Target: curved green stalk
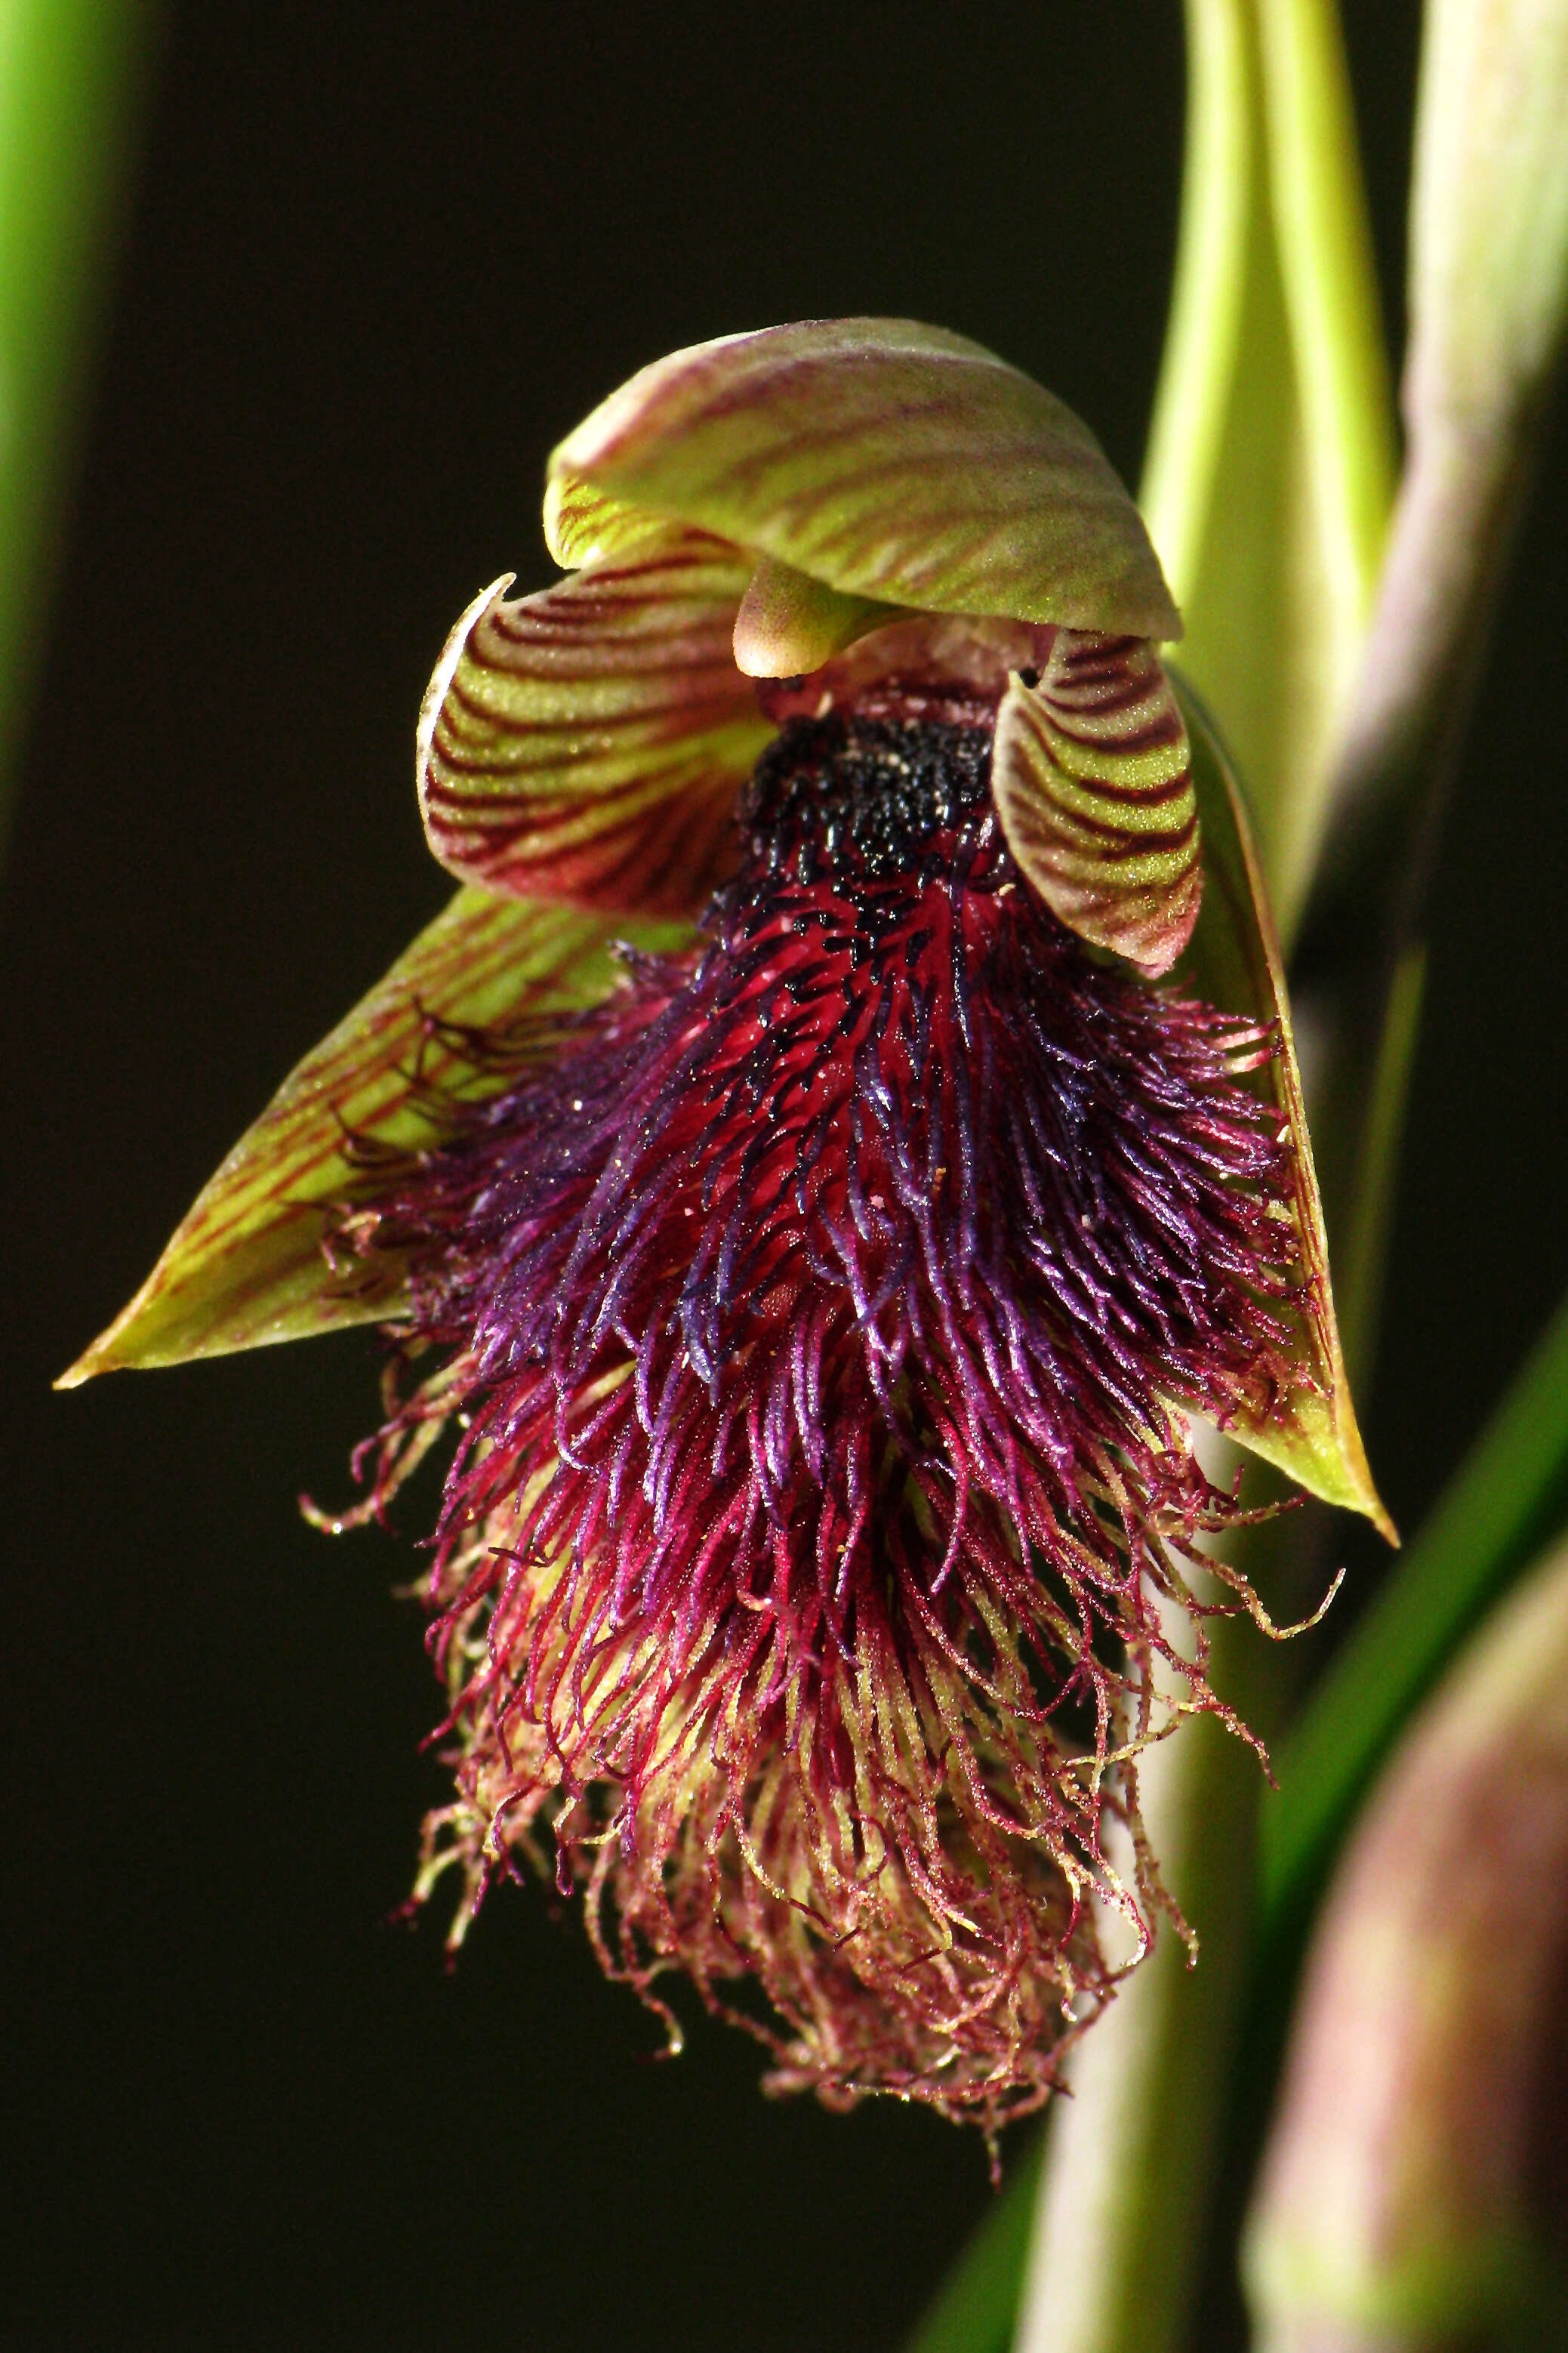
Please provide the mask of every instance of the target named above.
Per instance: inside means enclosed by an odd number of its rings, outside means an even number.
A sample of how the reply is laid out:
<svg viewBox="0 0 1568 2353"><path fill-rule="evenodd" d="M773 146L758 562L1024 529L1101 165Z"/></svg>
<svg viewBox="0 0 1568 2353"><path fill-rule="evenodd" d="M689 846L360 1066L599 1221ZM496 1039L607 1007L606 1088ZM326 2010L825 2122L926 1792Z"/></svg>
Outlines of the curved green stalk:
<svg viewBox="0 0 1568 2353"><path fill-rule="evenodd" d="M1369 1389L1380 1326L1388 1236L1402 1155L1401 1148L1418 1041L1427 961L1425 947L1416 945L1399 957L1390 984L1383 1025L1371 1062L1370 1087L1339 1254L1336 1289L1346 1366L1355 1391Z"/></svg>
<svg viewBox="0 0 1568 2353"><path fill-rule="evenodd" d="M1411 802L1437 810L1470 709L1496 603L1568 335L1568 12L1552 0L1429 0L1423 44L1409 263L1410 344L1401 395L1410 449L1360 683L1330 794L1335 854L1322 881L1323 918L1363 929L1357 885L1410 861ZM1404 923L1414 926L1424 860L1417 858Z"/></svg>

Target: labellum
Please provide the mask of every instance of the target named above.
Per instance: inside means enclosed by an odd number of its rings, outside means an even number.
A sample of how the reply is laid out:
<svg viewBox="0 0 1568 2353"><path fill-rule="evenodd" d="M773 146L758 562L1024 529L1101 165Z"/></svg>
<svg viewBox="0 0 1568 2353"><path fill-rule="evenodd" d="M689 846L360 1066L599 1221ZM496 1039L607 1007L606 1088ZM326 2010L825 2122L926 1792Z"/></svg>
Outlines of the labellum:
<svg viewBox="0 0 1568 2353"><path fill-rule="evenodd" d="M1195 1462L1188 1417L1212 1420L1314 1493L1379 1516L1344 1385L1279 965L1236 792L1204 723L1182 708L1153 645L1179 626L1137 516L1089 434L1058 403L975 345L903 322L782 328L679 354L634 378L555 453L546 518L569 579L531 599L479 598L438 664L419 733L419 792L432 846L466 888L376 991L295 1074L200 1199L139 1298L68 1378L377 1319L393 1343L386 1422L361 1460L376 1514L443 1430L455 1434L428 1584L458 1796L429 1828L424 1886L456 1863L473 1904L521 1855L582 1886L600 1959L663 2011L677 1976L769 2044L775 2087L899 2094L993 2129L1049 2094L1061 2049L1113 1989L1100 1936L1110 1909L1148 1937L1161 1897L1137 1820L1136 1754L1187 1710L1214 1709L1195 1565L1206 1541L1247 1514ZM1152 1698L1157 1654L1187 1694L1173 1711ZM1233 1605L1263 1613L1237 1571L1220 1568Z"/></svg>

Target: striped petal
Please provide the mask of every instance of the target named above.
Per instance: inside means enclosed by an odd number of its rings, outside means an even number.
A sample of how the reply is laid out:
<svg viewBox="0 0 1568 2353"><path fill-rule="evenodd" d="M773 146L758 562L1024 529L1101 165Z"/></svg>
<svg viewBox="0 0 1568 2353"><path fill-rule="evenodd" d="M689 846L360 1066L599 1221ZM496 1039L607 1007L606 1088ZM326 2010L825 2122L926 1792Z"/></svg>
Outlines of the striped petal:
<svg viewBox="0 0 1568 2353"><path fill-rule="evenodd" d="M552 558L564 570L631 562L679 543L685 535L683 526L626 505L582 480L547 480L543 517L544 535Z"/></svg>
<svg viewBox="0 0 1568 2353"><path fill-rule="evenodd" d="M629 529L626 510L676 519L769 555L841 593L924 611L984 615L1169 639L1181 625L1138 512L1090 432L1068 408L1026 376L969 340L905 320L854 319L784 326L691 347L645 368L596 409L552 456L549 508L556 560L578 560L594 535L574 522L591 490L602 495L599 529Z"/></svg>
<svg viewBox="0 0 1568 2353"><path fill-rule="evenodd" d="M1351 1397L1331 1294L1327 1239L1307 1125L1283 966L1258 859L1239 787L1212 725L1190 691L1179 681L1175 688L1192 745L1192 776L1204 831L1206 881L1202 912L1178 979L1208 1002L1274 1028L1280 1051L1267 1067L1267 1081L1292 1138L1296 1175L1294 1215L1307 1290L1296 1319L1300 1380L1261 1416L1238 1415L1228 1432L1239 1444L1279 1467L1299 1486L1331 1504L1365 1514L1392 1543L1398 1537L1373 1486Z"/></svg>
<svg viewBox="0 0 1568 2353"><path fill-rule="evenodd" d="M992 788L1002 827L1020 867L1061 922L1085 940L1125 956L1152 976L1165 971L1181 953L1196 922L1202 890L1199 830L1186 730L1173 692L1152 647L1145 639L1061 630L1036 682L1026 684L1026 672L1011 678L997 716Z"/></svg>
<svg viewBox="0 0 1568 2353"><path fill-rule="evenodd" d="M329 1208L374 1198L374 1152L416 1150L433 1133L427 1109L433 1095L485 1092L463 1050L462 1026L565 1011L598 1001L615 982L611 920L561 907L531 906L465 888L351 1014L292 1073L203 1191L136 1297L58 1383L66 1388L110 1369L161 1366L299 1337L397 1314L402 1296L396 1276L369 1274L362 1262L340 1274L321 1248ZM674 944L674 927L640 925L634 935L647 947Z"/></svg>
<svg viewBox="0 0 1568 2353"><path fill-rule="evenodd" d="M735 796L772 732L734 660L731 636L752 565L710 537L661 527L661 539L637 557L590 565L544 593L507 603L504 579L476 600L455 628L431 681L418 731L417 783L427 837L436 857L454 874L497 892L648 913L687 913L700 905L723 868Z"/></svg>

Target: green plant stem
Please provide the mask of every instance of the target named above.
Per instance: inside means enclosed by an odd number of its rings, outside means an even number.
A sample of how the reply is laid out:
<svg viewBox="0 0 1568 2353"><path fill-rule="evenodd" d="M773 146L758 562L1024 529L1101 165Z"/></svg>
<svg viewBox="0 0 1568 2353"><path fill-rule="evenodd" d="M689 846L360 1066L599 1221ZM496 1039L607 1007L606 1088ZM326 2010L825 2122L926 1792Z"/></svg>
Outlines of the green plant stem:
<svg viewBox="0 0 1568 2353"><path fill-rule="evenodd" d="M1189 1725L1147 1755L1139 1776L1144 1820L1165 1882L1198 1940L1196 1966L1174 1929L1163 1926L1155 1948L1073 2054L1068 2073L1071 2094L1053 2110L1016 2353L1173 2353L1184 2343L1205 2242L1210 2180L1231 2064L1255 1906L1254 1861L1264 1772L1256 1752L1211 1716ZM1215 1684L1247 1717L1267 1719L1276 1709L1279 1655L1245 1619L1216 1621L1210 1671Z"/></svg>
<svg viewBox="0 0 1568 2353"><path fill-rule="evenodd" d="M1371 1082L1353 1188L1342 1229L1335 1292L1345 1364L1354 1394L1370 1387L1380 1325L1388 1236L1397 1183L1404 1130L1419 1033L1427 958L1423 945L1406 950L1394 970Z"/></svg>
<svg viewBox="0 0 1568 2353"><path fill-rule="evenodd" d="M1409 452L1352 721L1346 732L1330 799L1338 839L1322 890L1337 892L1384 846L1388 817L1415 794L1417 826L1431 831L1430 809L1446 789L1484 654L1486 638L1568 335L1568 13L1552 0L1428 0L1423 41L1408 269L1410 339L1401 394Z"/></svg>
<svg viewBox="0 0 1568 2353"><path fill-rule="evenodd" d="M1304 606L1294 616L1300 720L1311 742L1284 775L1287 786L1270 812L1270 879L1280 936L1289 949L1321 853L1329 814L1326 789L1335 731L1356 674L1388 528L1395 470L1392 396L1347 66L1334 0L1255 0L1267 133L1268 202L1289 336L1300 480L1281 484L1280 506L1311 552ZM1275 673L1279 658L1259 648L1264 676Z"/></svg>
<svg viewBox="0 0 1568 2353"><path fill-rule="evenodd" d="M1331 791L1333 838L1304 926L1307 955L1331 928L1330 953L1370 935L1392 962L1403 957L1418 928L1437 831L1481 676L1497 602L1539 454L1544 402L1507 422L1439 418L1413 426L1410 453L1398 500L1361 681L1343 734ZM1400 877L1388 935L1389 874Z"/></svg>
<svg viewBox="0 0 1568 2353"><path fill-rule="evenodd" d="M1376 583L1394 491L1394 463L1389 373L1379 315L1370 228L1361 180L1348 69L1333 0L1256 0L1268 134L1270 193L1314 507L1320 517L1326 585L1349 638L1358 643Z"/></svg>
<svg viewBox="0 0 1568 2353"><path fill-rule="evenodd" d="M1410 343L1401 390L1408 453L1356 691L1347 709L1325 807L1328 853L1315 879L1301 934L1301 962L1325 1047L1321 1085L1337 1125L1320 1166L1331 1229L1352 1214L1368 1134L1377 1119L1377 1074L1396 985L1420 936L1426 892L1513 542L1538 459L1568 335L1568 10L1536 0L1429 0L1423 45L1409 267Z"/></svg>

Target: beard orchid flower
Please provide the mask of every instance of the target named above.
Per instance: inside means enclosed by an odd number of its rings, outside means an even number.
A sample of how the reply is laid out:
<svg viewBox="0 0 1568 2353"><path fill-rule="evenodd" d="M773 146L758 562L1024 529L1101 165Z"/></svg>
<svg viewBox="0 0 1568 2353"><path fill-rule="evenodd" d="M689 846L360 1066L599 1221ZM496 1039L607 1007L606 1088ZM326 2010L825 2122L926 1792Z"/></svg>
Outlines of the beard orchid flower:
<svg viewBox="0 0 1568 2353"><path fill-rule="evenodd" d="M519 601L489 588L457 625L418 727L417 789L431 849L463 887L388 976L289 1079L198 1200L143 1290L67 1379L376 1322L390 1344L384 1422L359 1461L376 1515L444 1430L453 1443L427 1581L458 1794L428 1829L426 1882L452 1863L473 1902L521 1853L583 1885L599 1957L660 2010L673 1972L768 2042L776 2086L899 2094L991 2128L1048 2094L1065 2041L1113 1989L1104 1922L1120 1909L1146 1944L1159 1887L1137 1820L1137 1754L1184 1713L1224 1708L1205 1674L1211 1596L1263 1615L1248 1587L1205 1549L1246 1513L1197 1463L1191 1423L1205 1419L1313 1493L1379 1516L1345 1385L1279 965L1240 803L1212 736L1160 662L1179 622L1138 514L1090 434L1058 401L976 344L910 322L864 320L745 333L645 368L563 443L550 461L545 531L564 579Z"/></svg>

